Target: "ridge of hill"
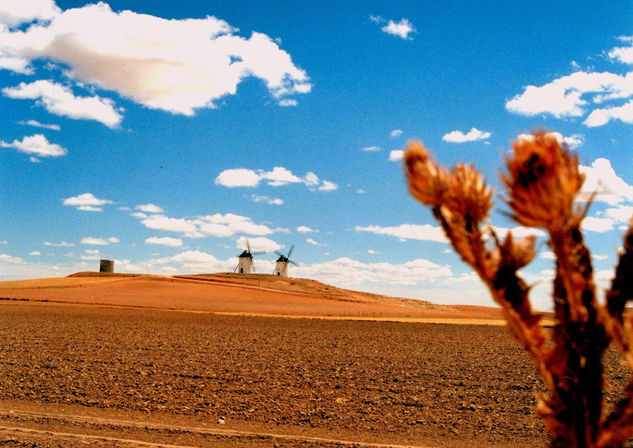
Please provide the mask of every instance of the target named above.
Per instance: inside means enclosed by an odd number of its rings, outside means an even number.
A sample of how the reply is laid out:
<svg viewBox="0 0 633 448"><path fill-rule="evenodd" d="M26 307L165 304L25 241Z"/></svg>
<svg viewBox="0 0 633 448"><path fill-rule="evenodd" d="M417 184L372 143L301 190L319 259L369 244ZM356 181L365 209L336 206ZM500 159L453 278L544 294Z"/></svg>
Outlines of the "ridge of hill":
<svg viewBox="0 0 633 448"><path fill-rule="evenodd" d="M260 274L244 274L222 273L165 276L153 275L86 272L79 272L66 277L4 282L0 282L0 302L13 301L24 301L114 307L127 307L164 310L269 316L345 318L359 319L486 319L498 320L502 318L500 309L480 306L441 305L422 300L400 298L339 288L315 280Z"/></svg>

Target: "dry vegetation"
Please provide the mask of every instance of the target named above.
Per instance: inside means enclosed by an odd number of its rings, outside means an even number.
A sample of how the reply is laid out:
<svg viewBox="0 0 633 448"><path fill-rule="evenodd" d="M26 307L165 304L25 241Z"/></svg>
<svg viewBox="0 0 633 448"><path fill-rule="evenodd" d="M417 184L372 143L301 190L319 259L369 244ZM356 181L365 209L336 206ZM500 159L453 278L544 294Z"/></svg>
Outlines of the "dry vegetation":
<svg viewBox="0 0 633 448"><path fill-rule="evenodd" d="M405 168L411 193L419 202L429 205L461 259L472 267L489 289L495 301L502 307L509 326L531 356L546 386L547 393L538 396L538 410L552 438L551 447L619 447L633 435L633 382L627 386L625 396L615 410L606 411L604 393L604 353L611 342L620 348L623 359L633 368L631 319L624 317L625 305L633 296L633 225L627 232L613 283L604 306L597 301L590 254L584 243L580 226L590 202L583 207L575 204L585 177L579 170L577 157L560 144L553 134L541 132L513 143L513 153L506 159L507 173L501 177L506 188L506 200L516 221L524 226L544 228L549 234L548 244L557 258L553 297L556 323L550 335L540 326L540 314L532 312L529 299L529 287L517 272L535 257L535 238L529 237L516 241L510 234L501 242L487 224L492 204L493 192L473 167L460 164L449 170L437 164L421 144L413 142L405 154ZM492 236L492 244L486 244L485 234Z"/></svg>

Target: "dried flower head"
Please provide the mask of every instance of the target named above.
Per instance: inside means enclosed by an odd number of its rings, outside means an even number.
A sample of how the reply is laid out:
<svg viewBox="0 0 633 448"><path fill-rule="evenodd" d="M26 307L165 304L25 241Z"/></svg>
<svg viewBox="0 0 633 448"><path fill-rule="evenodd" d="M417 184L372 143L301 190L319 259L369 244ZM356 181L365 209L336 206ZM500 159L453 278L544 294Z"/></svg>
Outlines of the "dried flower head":
<svg viewBox="0 0 633 448"><path fill-rule="evenodd" d="M503 175L502 178L507 187L509 198L508 202L513 211L516 220L526 226L543 227L547 229L566 228L570 220L575 217L572 212L573 202L584 181L584 175L579 171L577 155L571 155L565 144L561 146L558 140L552 133L537 132L527 137L521 137L513 143L513 154L507 160L508 173Z"/></svg>
<svg viewBox="0 0 633 448"><path fill-rule="evenodd" d="M469 166L462 164L455 166L448 176L448 192L445 198L445 204L452 212L463 216L465 221L471 223L480 223L486 220L492 205L492 197L494 193L493 189L487 186L482 176L472 165Z"/></svg>
<svg viewBox="0 0 633 448"><path fill-rule="evenodd" d="M449 187L447 181L447 174L443 169L439 168L436 162L432 160L430 155L421 142L409 142L408 149L404 154L404 167L411 195L424 204L432 206L438 206L444 202L444 196Z"/></svg>

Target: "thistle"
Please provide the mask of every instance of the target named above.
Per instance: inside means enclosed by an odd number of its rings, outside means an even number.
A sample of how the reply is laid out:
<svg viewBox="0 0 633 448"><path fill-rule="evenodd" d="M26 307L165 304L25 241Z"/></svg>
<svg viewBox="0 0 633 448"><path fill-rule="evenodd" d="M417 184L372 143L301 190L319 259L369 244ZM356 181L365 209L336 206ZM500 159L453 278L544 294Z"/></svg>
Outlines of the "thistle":
<svg viewBox="0 0 633 448"><path fill-rule="evenodd" d="M430 207L457 253L479 276L503 311L509 327L531 356L547 388L547 394L538 398L538 410L551 436L551 447L587 448L620 447L633 435L633 382L626 388L627 396L610 415L605 415L603 404L603 355L611 341L619 346L628 365L633 370L632 322L624 314L626 303L633 298L633 225L629 228L613 282L604 305L597 302L590 253L584 243L580 225L587 211L573 205L585 179L578 166L578 157L557 141L553 134L538 132L513 142L512 154L506 158L507 172L501 175L513 219L524 226L545 228L549 236L548 243L556 258L553 300L556 322L550 334L540 326L541 315L532 310L529 298L529 287L517 271L530 263L536 254L534 236L516 241L510 232L501 242L487 223L494 192L473 166L458 165L449 170L439 165L421 143L411 143L404 155L404 167L410 192L418 201ZM486 244L487 233L492 236L492 244Z"/></svg>

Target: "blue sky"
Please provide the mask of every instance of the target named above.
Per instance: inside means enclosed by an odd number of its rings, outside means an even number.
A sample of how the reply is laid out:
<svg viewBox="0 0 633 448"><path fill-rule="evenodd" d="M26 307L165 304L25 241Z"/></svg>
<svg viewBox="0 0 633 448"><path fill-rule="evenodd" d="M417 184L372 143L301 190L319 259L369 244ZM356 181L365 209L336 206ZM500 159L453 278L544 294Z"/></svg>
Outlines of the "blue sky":
<svg viewBox="0 0 633 448"><path fill-rule="evenodd" d="M19 2L0 1L0 262L0 280L55 276L97 268L99 258L116 259L116 271L165 274L231 271L247 237L253 248L270 251L254 260L258 272L273 272L275 253L295 245L294 257L302 266L291 268L291 275L312 278L343 287L449 303L492 303L479 283L449 248L428 211L408 196L398 156L408 140L421 139L442 163L473 162L496 187L504 153L519 135L542 127L557 133L577 152L587 176L585 192L600 191L585 225L600 286L607 286L625 225L633 212L633 4L626 2L528 2L397 1L393 2L303 2L189 1L185 2L119 1L98 4L73 1L32 0ZM525 272L538 306L545 307L553 265L544 235L539 236L540 255ZM490 223L501 230L516 226L497 213ZM497 212L506 207L497 199Z"/></svg>

